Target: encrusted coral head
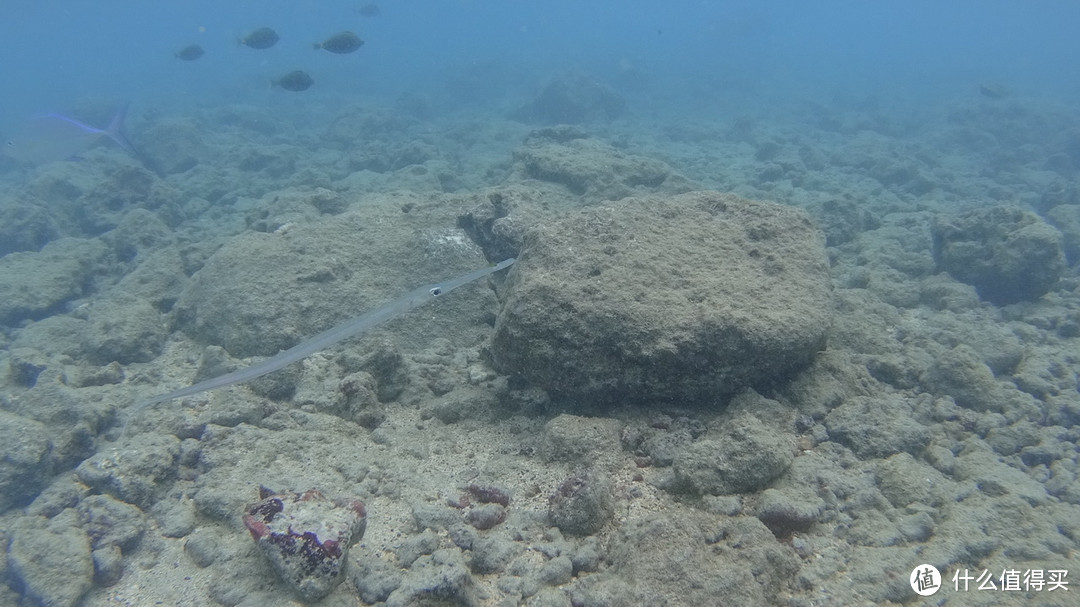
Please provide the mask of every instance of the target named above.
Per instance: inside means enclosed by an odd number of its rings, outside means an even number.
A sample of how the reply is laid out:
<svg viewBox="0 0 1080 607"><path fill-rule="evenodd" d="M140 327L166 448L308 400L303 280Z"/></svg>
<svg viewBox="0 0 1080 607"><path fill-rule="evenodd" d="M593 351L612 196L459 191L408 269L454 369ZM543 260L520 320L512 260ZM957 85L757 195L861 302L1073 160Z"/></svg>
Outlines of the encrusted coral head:
<svg viewBox="0 0 1080 607"><path fill-rule="evenodd" d="M366 508L361 500L350 498L327 499L317 488L300 493L275 492L265 487L259 487L260 500L248 506L243 517L243 523L264 554L284 581L305 600L316 600L328 595L340 581L347 562L347 550L352 543L362 537L366 527Z"/></svg>

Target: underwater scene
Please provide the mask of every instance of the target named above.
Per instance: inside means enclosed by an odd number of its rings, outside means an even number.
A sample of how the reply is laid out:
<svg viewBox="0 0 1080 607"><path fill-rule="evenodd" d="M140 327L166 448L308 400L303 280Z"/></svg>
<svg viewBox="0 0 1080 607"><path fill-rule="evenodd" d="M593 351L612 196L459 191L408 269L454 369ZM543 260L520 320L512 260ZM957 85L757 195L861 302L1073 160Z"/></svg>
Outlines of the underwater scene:
<svg viewBox="0 0 1080 607"><path fill-rule="evenodd" d="M152 2L3 0L0 42L0 607L535 606L1080 606L1080 182L1080 3L1018 0L731 1L301 0Z"/></svg>

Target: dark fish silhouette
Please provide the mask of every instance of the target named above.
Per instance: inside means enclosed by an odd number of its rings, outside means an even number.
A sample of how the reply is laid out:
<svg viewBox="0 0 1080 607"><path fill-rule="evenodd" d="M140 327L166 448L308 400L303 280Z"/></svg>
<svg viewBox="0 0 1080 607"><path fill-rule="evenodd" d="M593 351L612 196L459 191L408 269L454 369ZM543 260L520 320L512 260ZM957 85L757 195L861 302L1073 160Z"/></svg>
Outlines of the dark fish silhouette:
<svg viewBox="0 0 1080 607"><path fill-rule="evenodd" d="M313 46L315 50L323 49L336 54L346 54L354 52L364 44L364 41L351 31L344 31L330 37L321 43L315 43Z"/></svg>
<svg viewBox="0 0 1080 607"><path fill-rule="evenodd" d="M279 40L279 35L271 28L267 27L263 27L253 31L239 40L240 43L251 48L261 50L273 47Z"/></svg>
<svg viewBox="0 0 1080 607"><path fill-rule="evenodd" d="M381 15L381 9L378 4L371 3L365 5L360 8L358 12L363 16L368 17L373 17Z"/></svg>
<svg viewBox="0 0 1080 607"><path fill-rule="evenodd" d="M272 86L279 86L285 90L297 92L306 90L314 84L314 80L305 72L301 70L296 70L287 74L276 80L272 81Z"/></svg>
<svg viewBox="0 0 1080 607"><path fill-rule="evenodd" d="M175 56L180 59L186 61L193 61L201 58L204 54L204 49L200 46L196 44L187 46L176 53Z"/></svg>

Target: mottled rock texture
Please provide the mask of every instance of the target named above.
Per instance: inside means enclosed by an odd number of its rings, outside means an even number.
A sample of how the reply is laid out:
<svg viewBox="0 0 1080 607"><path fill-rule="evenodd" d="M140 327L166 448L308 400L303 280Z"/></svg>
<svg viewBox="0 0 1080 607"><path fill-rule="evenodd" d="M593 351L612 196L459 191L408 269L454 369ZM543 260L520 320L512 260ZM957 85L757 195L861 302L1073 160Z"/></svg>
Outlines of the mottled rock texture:
<svg viewBox="0 0 1080 607"><path fill-rule="evenodd" d="M746 386L779 381L802 367L823 347L831 316L831 290L823 235L804 213L796 209L713 192L696 192L665 198L627 199L611 206L586 209L534 227L525 237L525 246L508 280L507 300L497 320L492 349L495 363L504 372L517 374L567 401L581 406L665 402L702 405L717 403Z"/></svg>
<svg viewBox="0 0 1080 607"><path fill-rule="evenodd" d="M1035 214L1017 207L994 206L970 210L953 217L937 218L933 226L934 244L934 258L940 266L956 279L974 286L983 299L998 305L1037 299L1049 291L1066 270L1062 233Z"/></svg>

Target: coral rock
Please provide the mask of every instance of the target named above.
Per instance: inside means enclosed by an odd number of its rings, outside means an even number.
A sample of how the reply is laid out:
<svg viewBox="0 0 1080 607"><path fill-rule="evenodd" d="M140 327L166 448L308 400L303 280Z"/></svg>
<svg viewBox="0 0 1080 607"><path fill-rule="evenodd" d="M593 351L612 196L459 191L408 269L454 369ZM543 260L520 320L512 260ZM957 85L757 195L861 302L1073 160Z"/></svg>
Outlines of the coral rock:
<svg viewBox="0 0 1080 607"><path fill-rule="evenodd" d="M491 348L495 368L548 391L552 397L588 412L589 408L672 403L717 407L748 386L782 383L810 362L824 346L832 313L830 275L823 235L804 212L777 204L751 201L729 194L698 192L663 198L624 199L614 206L595 206L530 228L520 255L505 284L505 302L496 321Z"/></svg>
<svg viewBox="0 0 1080 607"><path fill-rule="evenodd" d="M361 538L366 527L366 511L363 503L358 500L342 499L330 500L314 489L301 493L278 493L261 486L260 501L249 506L243 519L246 527L280 576L303 600L317 600L329 594L343 578L343 569L347 562L347 553L351 543Z"/></svg>

